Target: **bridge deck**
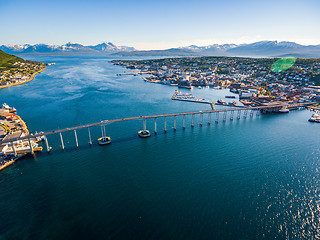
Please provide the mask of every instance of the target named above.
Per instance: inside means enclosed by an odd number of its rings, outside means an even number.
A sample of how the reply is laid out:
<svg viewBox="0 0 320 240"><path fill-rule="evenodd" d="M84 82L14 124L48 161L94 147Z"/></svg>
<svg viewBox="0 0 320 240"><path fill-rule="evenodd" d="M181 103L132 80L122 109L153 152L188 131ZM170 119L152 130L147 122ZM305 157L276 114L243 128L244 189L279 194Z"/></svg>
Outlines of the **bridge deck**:
<svg viewBox="0 0 320 240"><path fill-rule="evenodd" d="M165 117L182 116L187 115L204 114L211 113L228 112L232 111L253 110L258 110L270 108L284 107L285 106L290 108L295 107L304 107L309 106L315 104L314 102L310 103L306 103L288 104L281 104L269 106L246 107L240 108L239 107L226 109L214 110L199 111L189 112L177 113L163 114L144 116L140 116L124 118L117 119L111 120L106 120L99 122L84 125L68 128L40 133L30 136L30 135L22 137L17 138L13 138L9 140L4 140L0 142L0 145L21 140L25 140L29 138L34 138L44 136L71 131L77 130L79 129L93 127L108 124L119 122L135 120L143 119L158 118Z"/></svg>

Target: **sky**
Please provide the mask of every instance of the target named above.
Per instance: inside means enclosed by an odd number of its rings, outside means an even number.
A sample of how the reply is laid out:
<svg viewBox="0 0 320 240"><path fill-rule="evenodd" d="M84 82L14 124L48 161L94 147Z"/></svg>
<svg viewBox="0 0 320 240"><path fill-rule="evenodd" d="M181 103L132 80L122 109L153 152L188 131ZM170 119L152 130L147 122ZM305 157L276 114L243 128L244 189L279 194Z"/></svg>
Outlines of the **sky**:
<svg viewBox="0 0 320 240"><path fill-rule="evenodd" d="M236 43L234 44L249 43L265 40L290 41L306 45L320 44L320 0L237 0L182 0L107 0L103 1L97 0L0 0L0 44L35 44L39 43L62 44L69 42L74 42L86 45L94 45L104 42L111 42L117 45L132 46L139 50L162 49L192 45L204 46L212 44Z"/></svg>

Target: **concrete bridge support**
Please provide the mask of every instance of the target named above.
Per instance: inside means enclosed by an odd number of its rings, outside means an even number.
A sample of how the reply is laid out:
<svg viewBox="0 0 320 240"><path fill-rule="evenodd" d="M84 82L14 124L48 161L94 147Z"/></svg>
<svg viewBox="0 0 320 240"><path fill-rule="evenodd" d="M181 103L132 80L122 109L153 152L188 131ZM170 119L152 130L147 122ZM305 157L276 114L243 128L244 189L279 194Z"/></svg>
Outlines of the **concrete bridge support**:
<svg viewBox="0 0 320 240"><path fill-rule="evenodd" d="M74 129L75 139L77 148L79 148L78 140L77 135L76 129L75 131Z"/></svg>
<svg viewBox="0 0 320 240"><path fill-rule="evenodd" d="M219 121L219 112L216 112L216 118L215 122L218 123Z"/></svg>
<svg viewBox="0 0 320 240"><path fill-rule="evenodd" d="M247 109L245 110L244 111L244 116L243 116L246 120L247 117L248 109Z"/></svg>
<svg viewBox="0 0 320 240"><path fill-rule="evenodd" d="M15 143L11 142L12 149L15 157L16 156L17 156L16 150L15 149L14 144Z"/></svg>
<svg viewBox="0 0 320 240"><path fill-rule="evenodd" d="M233 110L231 112L230 119L232 122L233 118L234 112Z"/></svg>
<svg viewBox="0 0 320 240"><path fill-rule="evenodd" d="M92 141L91 136L90 128L88 127L89 140L89 144L92 145Z"/></svg>
<svg viewBox="0 0 320 240"><path fill-rule="evenodd" d="M186 115L183 115L183 129L185 129L185 123Z"/></svg>
<svg viewBox="0 0 320 240"><path fill-rule="evenodd" d="M194 114L192 114L192 118L191 127L194 127Z"/></svg>
<svg viewBox="0 0 320 240"><path fill-rule="evenodd" d="M45 135L45 140L47 151L48 152L50 152L51 148L49 146L48 141L46 136Z"/></svg>
<svg viewBox="0 0 320 240"><path fill-rule="evenodd" d="M157 118L154 118L154 133L157 134Z"/></svg>
<svg viewBox="0 0 320 240"><path fill-rule="evenodd" d="M237 116L238 121L241 117L241 110L238 110L237 115Z"/></svg>
<svg viewBox="0 0 320 240"><path fill-rule="evenodd" d="M203 120L203 113L200 113L200 126L202 126Z"/></svg>
<svg viewBox="0 0 320 240"><path fill-rule="evenodd" d="M224 111L223 116L223 122L227 121L226 120L227 115L227 111Z"/></svg>
<svg viewBox="0 0 320 240"><path fill-rule="evenodd" d="M164 130L166 134L167 131L167 117L164 117L165 121L165 123Z"/></svg>
<svg viewBox="0 0 320 240"><path fill-rule="evenodd" d="M211 113L212 112L208 113L208 125L212 124L211 123Z"/></svg>
<svg viewBox="0 0 320 240"><path fill-rule="evenodd" d="M174 131L176 131L176 114L174 117Z"/></svg>
<svg viewBox="0 0 320 240"><path fill-rule="evenodd" d="M143 118L143 130L146 131L146 118Z"/></svg>
<svg viewBox="0 0 320 240"><path fill-rule="evenodd" d="M33 154L34 154L33 147L31 143L30 137L29 136L28 141L30 149L30 153Z"/></svg>
<svg viewBox="0 0 320 240"><path fill-rule="evenodd" d="M62 149L64 150L65 148L62 135L60 132L60 137Z"/></svg>

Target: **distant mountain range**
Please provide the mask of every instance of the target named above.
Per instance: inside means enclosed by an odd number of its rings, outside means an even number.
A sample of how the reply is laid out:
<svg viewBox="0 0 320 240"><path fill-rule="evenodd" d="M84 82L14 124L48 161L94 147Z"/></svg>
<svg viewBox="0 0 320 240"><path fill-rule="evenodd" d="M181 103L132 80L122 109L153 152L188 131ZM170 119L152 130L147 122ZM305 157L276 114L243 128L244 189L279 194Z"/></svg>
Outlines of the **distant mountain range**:
<svg viewBox="0 0 320 240"><path fill-rule="evenodd" d="M263 41L253 43L236 45L237 44L215 44L207 46L197 46L193 45L185 47L167 49L165 50L157 50L139 51L132 47L124 46L117 46L110 42L91 46L86 46L79 44L70 42L66 44L62 45L38 44L32 45L27 44L23 45L4 45L0 46L0 50L12 54L25 54L48 55L99 55L130 56L200 56L230 56L253 57L284 57L288 56L301 57L320 58L320 45L301 45L293 42Z"/></svg>
<svg viewBox="0 0 320 240"><path fill-rule="evenodd" d="M121 46L117 46L110 42L106 43L102 43L97 45L91 46L86 46L79 44L69 42L63 45L39 44L32 45L28 44L20 45L1 45L0 50L1 50L7 53L15 54L19 54L54 55L63 55L86 54L84 55L93 54L91 55L100 54L110 54L120 52L135 51L134 47Z"/></svg>
<svg viewBox="0 0 320 240"><path fill-rule="evenodd" d="M206 46L201 47L193 45L185 47L167 49L167 50L134 51L123 53L118 53L115 55L126 56L228 56L251 57L287 57L285 56L301 57L320 58L320 45L307 45L309 46L301 45L293 42L263 41L247 44L242 44L238 45L234 44L223 44L221 45L217 44Z"/></svg>

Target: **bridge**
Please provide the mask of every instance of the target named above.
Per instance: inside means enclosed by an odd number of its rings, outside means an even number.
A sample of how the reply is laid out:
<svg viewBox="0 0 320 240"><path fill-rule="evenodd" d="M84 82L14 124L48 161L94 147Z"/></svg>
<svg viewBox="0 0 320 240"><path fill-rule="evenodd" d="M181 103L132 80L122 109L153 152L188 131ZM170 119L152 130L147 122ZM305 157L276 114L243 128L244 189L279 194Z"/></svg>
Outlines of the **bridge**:
<svg viewBox="0 0 320 240"><path fill-rule="evenodd" d="M164 118L164 131L167 132L167 117L173 117L174 124L173 129L176 130L177 128L177 117L182 116L183 119L182 124L184 130L186 126L186 116L192 116L191 127L194 127L195 123L195 115L200 115L200 120L199 125L202 126L204 121L203 115L207 115L207 123L210 124L212 123L211 115L215 113L215 122L218 123L219 121L219 115L222 114L222 121L225 122L228 116L227 114L230 112L229 117L231 121L235 117L240 120L242 112L243 118L247 118L249 112L249 117L253 117L255 112L258 116L260 112L269 109L280 109L284 107L289 109L304 108L315 104L315 102L310 102L308 103L284 104L271 105L267 106L247 107L236 107L227 109L213 110L199 111L176 113L141 116L123 118L110 120L106 120L94 123L79 126L56 130L38 133L37 134L3 140L0 143L0 145L5 144L10 144L15 155L16 155L16 151L14 148L14 142L28 140L29 152L33 154L34 150L31 141L39 137L44 137L46 148L48 152L51 150L47 138L48 135L59 134L61 142L62 149L65 149L64 145L62 133L73 131L75 136L76 146L79 147L77 134L77 130L87 128L88 132L89 144L92 145L92 141L90 129L92 127L102 126L100 127L102 128L106 126L104 125L120 122L136 120L142 120L143 124L143 130L146 130L146 119L154 119L154 133L156 134L158 130L157 125L157 119ZM103 129L101 129L103 134Z"/></svg>

